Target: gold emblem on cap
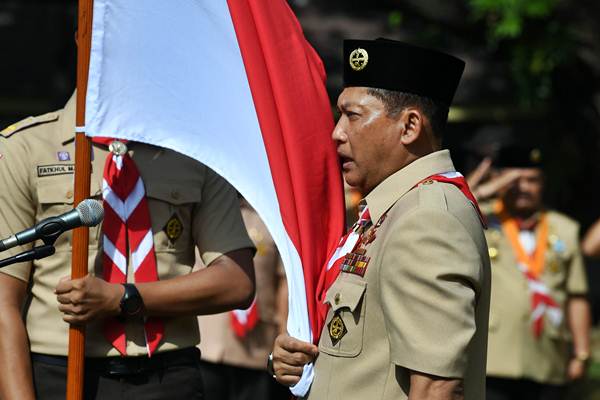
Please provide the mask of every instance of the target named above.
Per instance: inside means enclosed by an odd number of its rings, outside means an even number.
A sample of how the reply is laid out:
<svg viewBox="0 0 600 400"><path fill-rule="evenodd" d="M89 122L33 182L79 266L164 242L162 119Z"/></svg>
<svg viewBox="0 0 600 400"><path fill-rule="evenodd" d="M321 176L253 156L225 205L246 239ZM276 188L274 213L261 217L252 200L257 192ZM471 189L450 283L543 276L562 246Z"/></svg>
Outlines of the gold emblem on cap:
<svg viewBox="0 0 600 400"><path fill-rule="evenodd" d="M127 146L122 142L118 140L115 140L109 144L109 151L118 156L120 156L124 155L127 151Z"/></svg>
<svg viewBox="0 0 600 400"><path fill-rule="evenodd" d="M361 71L367 66L369 58L368 54L366 50L361 48L357 48L350 53L349 59L349 63L351 67L354 71Z"/></svg>

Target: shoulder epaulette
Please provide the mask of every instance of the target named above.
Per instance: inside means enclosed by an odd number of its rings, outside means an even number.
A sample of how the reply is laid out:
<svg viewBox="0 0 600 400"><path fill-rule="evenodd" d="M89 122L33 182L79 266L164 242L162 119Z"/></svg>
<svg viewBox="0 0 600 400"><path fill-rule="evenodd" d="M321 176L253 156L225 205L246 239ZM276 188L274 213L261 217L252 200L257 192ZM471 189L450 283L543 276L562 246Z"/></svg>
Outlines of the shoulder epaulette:
<svg viewBox="0 0 600 400"><path fill-rule="evenodd" d="M7 138L15 133L32 126L57 120L59 117L59 112L51 112L42 115L33 117L31 116L11 125L0 131L0 135Z"/></svg>

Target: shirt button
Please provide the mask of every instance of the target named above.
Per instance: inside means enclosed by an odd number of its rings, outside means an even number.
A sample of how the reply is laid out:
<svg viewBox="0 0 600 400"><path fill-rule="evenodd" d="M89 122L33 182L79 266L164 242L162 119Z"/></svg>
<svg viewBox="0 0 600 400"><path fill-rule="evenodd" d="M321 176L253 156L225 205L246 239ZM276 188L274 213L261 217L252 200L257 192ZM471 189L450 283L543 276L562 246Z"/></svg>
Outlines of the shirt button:
<svg viewBox="0 0 600 400"><path fill-rule="evenodd" d="M334 297L334 301L336 305L339 304L341 297L340 293L336 293Z"/></svg>
<svg viewBox="0 0 600 400"><path fill-rule="evenodd" d="M178 191L174 190L171 193L171 197L174 199L179 199L180 195L180 193Z"/></svg>
<svg viewBox="0 0 600 400"><path fill-rule="evenodd" d="M66 196L69 200L70 199L73 197L73 191L69 190L66 192Z"/></svg>

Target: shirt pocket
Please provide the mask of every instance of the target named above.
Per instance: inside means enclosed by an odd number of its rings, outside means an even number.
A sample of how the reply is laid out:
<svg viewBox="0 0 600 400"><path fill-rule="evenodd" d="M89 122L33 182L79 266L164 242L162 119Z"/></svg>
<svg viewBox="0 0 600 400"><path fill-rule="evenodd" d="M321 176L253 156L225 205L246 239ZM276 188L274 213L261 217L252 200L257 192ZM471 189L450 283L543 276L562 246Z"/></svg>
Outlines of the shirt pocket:
<svg viewBox="0 0 600 400"><path fill-rule="evenodd" d="M50 217L59 216L72 210L74 206L74 193L73 180L55 177L48 177L38 181L37 188L38 208L36 218L36 223ZM69 230L58 237L54 245L57 251L68 250L71 248L72 234L72 230ZM95 249L98 247L98 238L100 234L101 224L89 228L89 247ZM100 189L99 184L92 184L90 198L100 199Z"/></svg>
<svg viewBox="0 0 600 400"><path fill-rule="evenodd" d="M550 250L546 255L545 265L543 275L542 275L546 284L549 288L561 291L567 290L566 289L568 274L568 269L570 257L570 254L563 252L559 253Z"/></svg>
<svg viewBox="0 0 600 400"><path fill-rule="evenodd" d="M330 306L320 344L320 349L328 354L341 357L356 357L361 353L363 345L365 311L366 307L366 289L367 283L363 281L345 281L338 279L327 292L325 302L329 304ZM334 337L339 335L340 329L342 334L338 341ZM340 324L336 316L342 319L343 324Z"/></svg>
<svg viewBox="0 0 600 400"><path fill-rule="evenodd" d="M147 181L145 185L149 211L151 217L152 227L154 234L154 244L156 252L175 252L188 251L195 245L192 231L195 206L201 202L202 196L201 185L188 185L184 182L173 181L169 182L159 181Z"/></svg>

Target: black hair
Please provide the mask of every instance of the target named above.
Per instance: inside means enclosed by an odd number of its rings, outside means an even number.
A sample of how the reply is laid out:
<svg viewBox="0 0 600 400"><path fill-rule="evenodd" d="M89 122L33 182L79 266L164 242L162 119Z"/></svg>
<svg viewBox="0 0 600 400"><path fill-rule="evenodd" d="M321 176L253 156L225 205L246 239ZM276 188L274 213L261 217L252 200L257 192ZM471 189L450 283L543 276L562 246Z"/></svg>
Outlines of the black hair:
<svg viewBox="0 0 600 400"><path fill-rule="evenodd" d="M393 117L397 116L400 112L408 107L416 107L427 117L431 124L434 136L440 140L443 136L443 132L445 129L448 117L449 107L443 104L436 102L429 98L409 93L377 88L369 88L368 93L382 101L389 115Z"/></svg>

